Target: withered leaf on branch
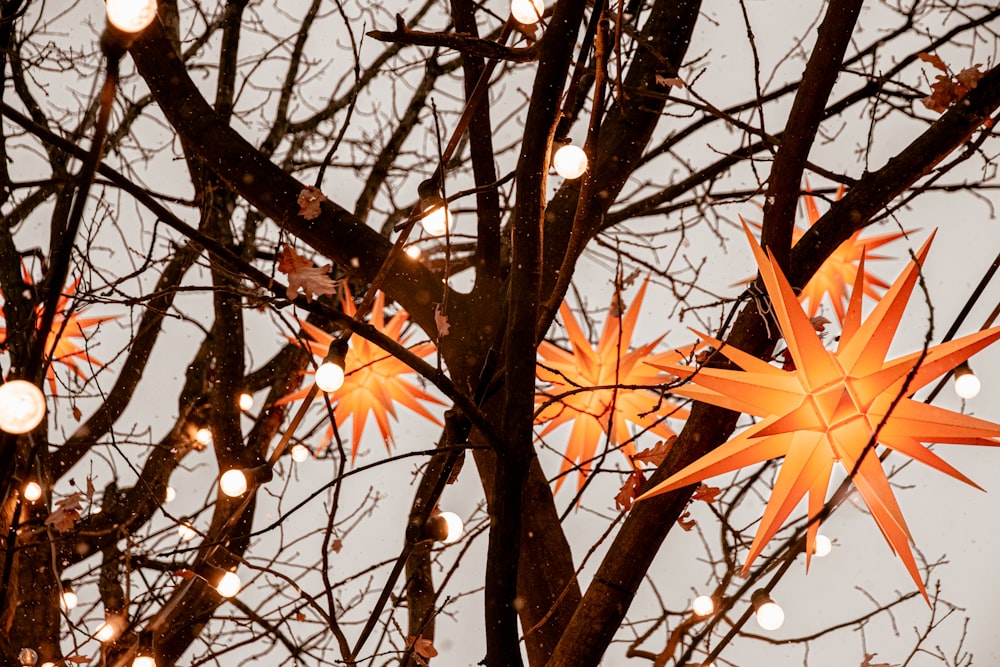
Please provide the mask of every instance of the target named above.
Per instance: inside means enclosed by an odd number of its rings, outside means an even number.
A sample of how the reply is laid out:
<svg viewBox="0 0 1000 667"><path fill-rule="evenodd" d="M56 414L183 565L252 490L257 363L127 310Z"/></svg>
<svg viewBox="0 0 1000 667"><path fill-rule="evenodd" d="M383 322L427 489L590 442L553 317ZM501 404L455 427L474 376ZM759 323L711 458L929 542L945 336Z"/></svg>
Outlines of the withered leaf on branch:
<svg viewBox="0 0 1000 667"><path fill-rule="evenodd" d="M414 653L423 658L428 659L438 656L438 652L435 648L432 641L421 636L414 637L409 635L406 639L408 649L412 647Z"/></svg>
<svg viewBox="0 0 1000 667"><path fill-rule="evenodd" d="M299 215L308 220L316 219L321 214L321 202L328 200L326 196L317 188L313 186L306 186L300 193L297 200L300 207Z"/></svg>
<svg viewBox="0 0 1000 667"><path fill-rule="evenodd" d="M633 461L637 461L655 466L659 466L662 462L676 440L676 435L658 443L654 447L639 451L632 457Z"/></svg>
<svg viewBox="0 0 1000 667"><path fill-rule="evenodd" d="M56 502L56 508L45 520L45 525L54 527L58 532L66 532L72 530L76 522L81 518L80 511L82 504L86 497L82 492L76 492Z"/></svg>
<svg viewBox="0 0 1000 667"><path fill-rule="evenodd" d="M312 261L299 255L291 246L284 245L279 253L277 267L279 271L288 275L289 284L286 293L287 299L294 300L298 295L298 291L301 287L307 300L311 301L314 296L330 295L338 293L338 284L327 275L332 265L328 264L321 267L315 267Z"/></svg>
<svg viewBox="0 0 1000 667"><path fill-rule="evenodd" d="M640 493L643 484L645 480L642 470L637 468L627 477L625 482L615 497L616 508L620 511L629 511L633 503Z"/></svg>
<svg viewBox="0 0 1000 667"><path fill-rule="evenodd" d="M966 95L969 91L977 86L980 79L984 76L984 72L979 71L980 63L962 70L955 76L936 54L919 53L918 58L944 73L936 76L931 86L932 93L921 100L925 107L932 111L942 113Z"/></svg>
<svg viewBox="0 0 1000 667"><path fill-rule="evenodd" d="M705 484L700 484L693 493L692 500L700 500L709 503L714 502L721 493L721 488L709 486Z"/></svg>

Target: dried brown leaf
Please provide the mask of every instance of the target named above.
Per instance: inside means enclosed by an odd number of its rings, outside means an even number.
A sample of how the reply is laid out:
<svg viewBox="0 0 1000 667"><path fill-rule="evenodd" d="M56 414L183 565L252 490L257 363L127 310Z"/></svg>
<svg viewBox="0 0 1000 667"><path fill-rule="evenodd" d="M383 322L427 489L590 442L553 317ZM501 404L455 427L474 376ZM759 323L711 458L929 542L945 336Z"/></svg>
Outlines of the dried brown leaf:
<svg viewBox="0 0 1000 667"><path fill-rule="evenodd" d="M432 641L421 636L416 637L410 636L406 637L407 648L412 648L415 653L422 658L429 659L437 656L438 652L434 646Z"/></svg>
<svg viewBox="0 0 1000 667"><path fill-rule="evenodd" d="M447 315L443 314L441 308L440 304L436 304L434 314L435 323L437 328L439 338L449 335L450 330L450 324Z"/></svg>
<svg viewBox="0 0 1000 667"><path fill-rule="evenodd" d="M871 661L878 653L873 653L869 654L865 653L865 658L859 667L899 667L898 665L894 665L889 663L872 663Z"/></svg>
<svg viewBox="0 0 1000 667"><path fill-rule="evenodd" d="M682 529L686 531L690 531L696 524L695 520L690 518L690 512L686 511L678 519L678 523Z"/></svg>
<svg viewBox="0 0 1000 667"><path fill-rule="evenodd" d="M692 500L700 500L709 503L714 502L721 493L721 489L717 487L712 487L705 484L700 484L696 489L692 495Z"/></svg>
<svg viewBox="0 0 1000 667"><path fill-rule="evenodd" d="M921 52L917 56L920 60L928 63L943 72L948 73L948 69L939 56L932 54Z"/></svg>
<svg viewBox="0 0 1000 667"><path fill-rule="evenodd" d="M676 440L676 436L672 436L666 440L658 442L654 447L640 451L632 457L633 461L637 461L650 464L656 466L660 466Z"/></svg>
<svg viewBox="0 0 1000 667"><path fill-rule="evenodd" d="M642 470L637 468L627 477L625 482L615 497L616 508L620 511L629 511L641 491L642 486L645 480Z"/></svg>
<svg viewBox="0 0 1000 667"><path fill-rule="evenodd" d="M317 188L313 186L305 186L298 196L298 203L300 207L299 215L308 220L316 219L321 214L321 202L327 201L327 197Z"/></svg>

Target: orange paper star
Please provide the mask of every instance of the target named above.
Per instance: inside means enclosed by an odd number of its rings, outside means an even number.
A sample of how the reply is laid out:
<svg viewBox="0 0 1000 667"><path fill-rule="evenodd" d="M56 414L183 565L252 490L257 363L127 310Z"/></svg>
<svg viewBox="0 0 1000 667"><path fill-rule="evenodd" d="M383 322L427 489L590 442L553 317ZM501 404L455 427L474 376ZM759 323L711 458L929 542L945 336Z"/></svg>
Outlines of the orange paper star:
<svg viewBox="0 0 1000 667"><path fill-rule="evenodd" d="M56 376L53 364L60 363L72 371L86 384L92 375L85 372L78 362L82 362L87 367L103 367L103 365L77 344L76 340L86 342L92 334L86 331L104 322L115 318L112 316L84 318L80 317L85 307L76 312L69 312L69 303L79 284L78 278L57 301L56 314L46 337L45 351L51 358L46 374L53 395L57 394ZM36 327L40 326L42 318L42 305L36 308ZM7 331L5 327L0 327L0 341L5 341ZM25 272L24 279L26 284L31 284L30 276Z"/></svg>
<svg viewBox="0 0 1000 667"><path fill-rule="evenodd" d="M673 393L759 417L760 421L646 493L645 498L775 458L785 457L745 563L744 574L808 491L807 556L813 552L818 523L815 519L823 508L833 465L839 461L849 473L856 470L853 482L893 551L897 553L925 597L926 593L908 542L912 539L875 449L867 446L878 428L877 443L917 460L969 484L976 485L921 443L998 445L1000 425L913 400L909 396L999 338L1000 326L929 348L923 358L920 352L886 361L887 353L919 273L919 264L911 262L864 321L861 316L864 273L862 256L837 351L826 350L784 275L746 229L779 327L794 361L794 370L783 370L699 333L743 371L669 366L663 368L692 381ZM931 240L917 254L922 263Z"/></svg>
<svg viewBox="0 0 1000 667"><path fill-rule="evenodd" d="M543 406L536 415L536 424L547 423L540 435L544 436L565 423L573 423L556 488L557 492L571 467L579 463L578 485L582 486L596 452L598 442L607 434L609 446L621 444L623 453L630 457L636 452L626 423L630 422L665 438L674 434L664 421L664 415L686 419L688 412L649 390L626 387L657 385L675 379L641 362L648 360L670 363L682 360L682 352L670 351L649 357L650 353L663 337L630 351L632 336L646 288L645 282L622 319L620 314L621 304L616 294L595 350L565 302L560 311L572 350L567 350L546 341L539 346L537 377L549 387L536 396L536 404Z"/></svg>
<svg viewBox="0 0 1000 667"><path fill-rule="evenodd" d="M352 336L345 362L345 378L343 386L330 396L335 403L334 420L340 428L348 418L352 417L352 462L356 456L361 437L369 415L373 416L382 436L387 449L391 451L394 440L389 418L397 419L395 404L401 405L440 426L439 420L427 410L421 402L441 404L441 402L404 378L414 372L408 366L373 343L358 336ZM380 292L375 299L370 324L390 338L405 345L406 338L400 339L402 328L409 316L401 309L386 324L384 318L384 295ZM299 322L311 340L302 341L313 354L321 358L325 357L333 337L321 329L305 321ZM409 347L410 351L422 358L434 352L433 343L425 342ZM346 285L341 305L346 315L353 316L357 311ZM283 397L277 403L286 403L303 398L310 392L307 387ZM332 439L332 426L327 432L324 445Z"/></svg>

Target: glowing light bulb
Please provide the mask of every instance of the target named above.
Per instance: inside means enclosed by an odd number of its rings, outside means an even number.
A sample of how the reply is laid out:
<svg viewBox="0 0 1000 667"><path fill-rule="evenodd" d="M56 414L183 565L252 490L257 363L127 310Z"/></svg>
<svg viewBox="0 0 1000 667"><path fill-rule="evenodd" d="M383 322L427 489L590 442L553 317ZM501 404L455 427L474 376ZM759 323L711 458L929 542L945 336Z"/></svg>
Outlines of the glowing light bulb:
<svg viewBox="0 0 1000 667"><path fill-rule="evenodd" d="M311 452L309 448L301 444L295 444L290 451L291 458L296 462L303 462L311 457Z"/></svg>
<svg viewBox="0 0 1000 667"><path fill-rule="evenodd" d="M751 600L755 610L755 617L758 624L762 629L769 630L775 630L781 627L784 621L784 613L781 607L773 601L768 593L764 590L757 590L752 595Z"/></svg>
<svg viewBox="0 0 1000 667"><path fill-rule="evenodd" d="M114 639L118 633L114 623L110 619L104 621L96 630L94 633L94 637L102 643L106 643Z"/></svg>
<svg viewBox="0 0 1000 667"><path fill-rule="evenodd" d="M332 360L325 360L316 371L315 378L316 385L323 391L329 393L336 391L343 385L345 377L344 366Z"/></svg>
<svg viewBox="0 0 1000 667"><path fill-rule="evenodd" d="M238 401L239 408L244 411L248 411L253 408L254 402L253 396L249 392L244 392L240 394Z"/></svg>
<svg viewBox="0 0 1000 667"><path fill-rule="evenodd" d="M235 596L240 592L242 583L236 573L227 571L221 577L215 586L216 589L221 596L225 598L230 598Z"/></svg>
<svg viewBox="0 0 1000 667"><path fill-rule="evenodd" d="M12 380L0 385L0 429L13 434L22 434L31 431L41 422L45 415L46 409L45 399L40 389L32 383L22 380Z"/></svg>
<svg viewBox="0 0 1000 667"><path fill-rule="evenodd" d="M438 514L439 518L443 519L447 527L447 534L445 538L441 540L443 543L448 544L456 542L462 537L464 525L461 519L457 514L450 512L442 512Z"/></svg>
<svg viewBox="0 0 1000 667"><path fill-rule="evenodd" d="M954 388L957 395L963 399L971 399L978 395L981 389L981 382L971 369L968 362L964 362L954 369Z"/></svg>
<svg viewBox="0 0 1000 667"><path fill-rule="evenodd" d="M38 500L42 497L42 488L36 481L28 481L23 488L23 495L24 499L30 502L34 502Z"/></svg>
<svg viewBox="0 0 1000 667"><path fill-rule="evenodd" d="M715 609L715 602L711 596L703 595L699 595L692 601L692 610L695 615L701 617L708 616L714 613Z"/></svg>
<svg viewBox="0 0 1000 667"><path fill-rule="evenodd" d="M192 540L197 536L197 533L190 522L185 521L177 524L177 530L180 540L186 542Z"/></svg>
<svg viewBox="0 0 1000 667"><path fill-rule="evenodd" d="M68 582L63 582L62 586L61 603L64 609L71 610L77 606L78 602L78 597Z"/></svg>
<svg viewBox="0 0 1000 667"><path fill-rule="evenodd" d="M34 649L25 647L25 648L20 649L18 659L22 667L32 667L37 663L38 655Z"/></svg>
<svg viewBox="0 0 1000 667"><path fill-rule="evenodd" d="M157 667L156 659L151 656L145 655L137 655L132 663L132 667Z"/></svg>
<svg viewBox="0 0 1000 667"><path fill-rule="evenodd" d="M444 235L451 226L452 218L445 201L440 197L429 197L423 200L423 209L420 220L424 229L429 235L436 236Z"/></svg>
<svg viewBox="0 0 1000 667"><path fill-rule="evenodd" d="M212 433L210 429L206 427L202 427L197 430L195 437L197 442L203 445L209 445L212 441Z"/></svg>
<svg viewBox="0 0 1000 667"><path fill-rule="evenodd" d="M246 493L248 489L248 481L244 471L237 469L231 469L224 472L220 478L220 488L224 494L230 497L239 497Z"/></svg>
<svg viewBox="0 0 1000 667"><path fill-rule="evenodd" d="M532 25L538 22L544 11L544 0L512 0L511 5L511 14L515 20L524 25Z"/></svg>
<svg viewBox="0 0 1000 667"><path fill-rule="evenodd" d="M171 486L167 486L165 490L164 502L169 503L176 499L176 490Z"/></svg>
<svg viewBox="0 0 1000 667"><path fill-rule="evenodd" d="M414 259L417 259L421 256L422 252L419 246L412 245L407 247L406 247L405 251L407 255Z"/></svg>
<svg viewBox="0 0 1000 667"><path fill-rule="evenodd" d="M565 179L575 179L580 177L586 172L589 162L586 153L580 148L572 144L563 144L555 153L553 159L553 166L558 174Z"/></svg>
<svg viewBox="0 0 1000 667"><path fill-rule="evenodd" d="M117 28L125 32L132 33L139 32L148 26L156 16L157 7L156 0L107 0L107 17L109 22Z"/></svg>
<svg viewBox="0 0 1000 667"><path fill-rule="evenodd" d="M820 558L824 557L832 551L832 543L829 537L822 534L817 534L815 539L814 556Z"/></svg>

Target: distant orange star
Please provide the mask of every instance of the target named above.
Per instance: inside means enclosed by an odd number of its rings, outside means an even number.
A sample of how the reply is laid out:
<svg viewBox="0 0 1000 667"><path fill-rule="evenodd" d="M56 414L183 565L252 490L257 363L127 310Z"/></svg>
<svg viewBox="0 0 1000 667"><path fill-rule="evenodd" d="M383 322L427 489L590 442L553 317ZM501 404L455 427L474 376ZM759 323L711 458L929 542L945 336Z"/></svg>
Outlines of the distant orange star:
<svg viewBox="0 0 1000 667"><path fill-rule="evenodd" d="M92 357L73 340L86 341L92 334L85 331L114 318L114 316L83 318L79 317L86 308L82 308L76 312L68 312L70 299L75 293L80 282L78 278L58 300L56 308L56 313L46 339L45 352L52 356L46 374L53 395L57 394L56 376L53 364L58 362L70 369L85 383L92 377L78 365L78 359L88 366L103 367L103 364ZM36 326L40 326L42 317L42 306L37 306L36 311ZM7 331L5 327L0 327L0 341L5 341ZM31 284L30 277L26 272L24 279L27 284Z"/></svg>
<svg viewBox="0 0 1000 667"><path fill-rule="evenodd" d="M920 443L999 445L1000 425L913 400L909 396L999 338L1000 326L929 348L923 359L919 352L887 361L887 353L919 273L919 264L911 262L864 322L861 317L864 274L862 256L836 352L826 349L783 274L746 229L779 326L796 367L788 372L702 334L698 334L743 370L665 366L661 367L694 383L675 389L673 393L759 417L760 421L646 493L645 498L778 457L785 457L745 563L744 573L808 491L808 516L814 520L824 505L833 464L839 461L849 473L857 467L854 484L893 551L898 554L925 598L926 594L909 543L912 539L876 451L866 448L877 428L877 443L924 463L975 487L974 483ZM819 521L812 522L807 533L807 557L813 550ZM895 407L891 408L912 371L913 378ZM921 263L930 244L930 239L917 255Z"/></svg>
<svg viewBox="0 0 1000 667"><path fill-rule="evenodd" d="M847 287L855 284L863 254L868 261L890 259L888 256L871 254L873 250L905 236L912 231L890 233L860 238L862 230L858 230L839 246L820 267L800 293L800 301L807 304L807 313L811 319L817 314L824 295L828 295L839 322L843 322L845 315L845 305L848 301ZM876 300L889 285L867 270L864 274L864 294ZM806 184L803 200L809 225L815 224L821 216L811 189ZM792 245L797 244L807 230L796 225L793 229ZM844 195L845 187L839 186L835 199L839 201Z"/></svg>
<svg viewBox="0 0 1000 667"><path fill-rule="evenodd" d="M338 427L342 427L348 417L352 417L352 439L351 446L352 462L356 457L362 434L369 414L373 416L383 438L387 450L391 451L394 440L389 418L397 419L395 404L402 405L436 424L440 421L426 409L421 401L437 404L442 403L403 377L415 373L405 364L369 341L358 336L352 336L345 362L345 378L343 386L330 396L335 403L334 418ZM392 339L404 344L407 338L400 339L402 328L409 315L401 309L386 324L384 318L384 295L380 292L375 299L370 324ZM313 354L321 358L325 357L333 337L318 327L300 320L300 324L311 340L302 341ZM434 352L433 343L426 342L413 345L409 350L422 358ZM355 314L356 308L347 287L342 302L343 311L351 317ZM281 398L277 403L281 404L304 398L310 392L307 387ZM332 438L332 427L328 430L324 444Z"/></svg>
<svg viewBox="0 0 1000 667"><path fill-rule="evenodd" d="M622 319L620 313L620 300L615 296L595 351L565 302L559 311L572 348L567 350L546 341L539 346L538 379L549 386L536 396L536 404L543 406L536 415L536 424L547 424L539 435L544 436L565 423L573 423L556 488L558 492L568 470L579 463L578 487L582 486L596 452L597 446L607 432L610 446L626 443L621 450L629 457L635 454L627 424L631 422L664 438L674 435L664 420L665 415L681 419L687 418L688 412L649 390L628 388L635 385L654 386L675 379L640 362L648 360L670 363L682 360L682 352L674 351L648 356L663 337L630 351L631 340L646 289L645 283Z"/></svg>

